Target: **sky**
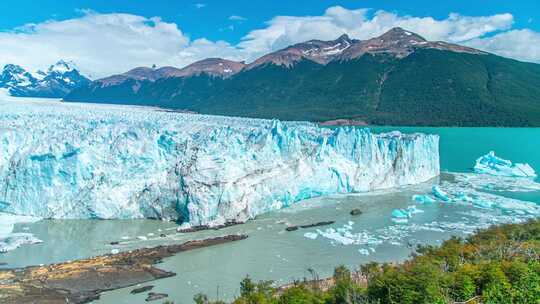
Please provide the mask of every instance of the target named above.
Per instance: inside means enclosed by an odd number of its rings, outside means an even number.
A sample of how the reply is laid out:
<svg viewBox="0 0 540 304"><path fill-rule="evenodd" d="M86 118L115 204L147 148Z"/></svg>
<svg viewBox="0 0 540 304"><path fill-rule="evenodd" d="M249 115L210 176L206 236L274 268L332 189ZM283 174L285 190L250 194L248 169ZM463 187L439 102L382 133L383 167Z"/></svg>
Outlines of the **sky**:
<svg viewBox="0 0 540 304"><path fill-rule="evenodd" d="M420 0L398 1L341 1L319 0L276 1L244 0L233 1L213 0L178 1L155 0L151 1L129 0L77 0L53 1L3 0L0 4L0 66L10 63L18 64L29 70L45 69L60 59L71 60L86 74L96 78L126 71L136 66L169 65L181 67L200 59L218 57L249 62L260 56L292 44L312 39L331 40L345 33L355 39L367 39L381 34L393 27L398 26L417 33L430 40L439 40L466 45L504 56L526 61L540 63L540 1L525 0L521 1L479 0L428 1Z"/></svg>

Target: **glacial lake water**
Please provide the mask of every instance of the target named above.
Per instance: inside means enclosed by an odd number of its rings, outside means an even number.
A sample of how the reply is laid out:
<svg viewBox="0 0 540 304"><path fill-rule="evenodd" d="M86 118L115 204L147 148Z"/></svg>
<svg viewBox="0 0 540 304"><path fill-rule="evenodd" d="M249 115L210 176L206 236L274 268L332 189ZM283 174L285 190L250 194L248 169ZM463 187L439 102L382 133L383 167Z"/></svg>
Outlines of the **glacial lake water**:
<svg viewBox="0 0 540 304"><path fill-rule="evenodd" d="M477 182L458 184L456 180L463 176L455 172L470 172L476 158L492 150L502 157L517 162L525 162L540 171L540 129L488 128L427 128L375 127L374 132L391 131L436 133L441 136L440 146L441 168L445 172L440 178L418 186L366 194L338 195L307 200L287 209L263 215L245 224L216 231L205 231L187 234L176 234L174 223L149 220L98 221L94 220L51 220L16 225L15 232L31 232L44 243L33 245L26 245L0 256L0 267L18 267L64 261L107 253L114 249L124 250L167 243L175 243L212 236L236 233L247 233L250 238L238 242L182 253L167 259L158 267L176 272L177 276L148 283L155 286L153 291L168 293L169 299L177 303L192 303L193 294L203 292L214 298L229 299L239 293L239 281L248 274L254 279L275 280L278 285L309 276L308 269L313 269L322 277L331 275L334 267L341 264L353 267L371 261L393 261L407 259L416 244L438 244L453 235L464 236L478 228L498 223L522 221L539 215L535 213L516 212L494 208L482 208L468 204L447 204L438 202L424 205L417 204L411 199L414 194L430 193L432 185L441 183L449 189L466 185L477 185L476 191L518 207L523 200L540 206L540 191L531 191L537 184L528 181L522 188L520 183L502 192L497 186L504 188L507 180L494 179L495 188L480 189ZM325 227L318 227L324 234L327 228L343 228L365 241L361 244L344 245L334 239L318 234L316 239L307 238L304 233L317 233L317 228L302 229L291 232L284 231L288 224L306 224L334 219L335 224ZM96 303L145 303L145 294L133 295L129 293L132 287L104 293ZM395 208L406 208L413 205L424 212L412 215L408 223L399 224L392 221L391 214ZM355 208L362 209L363 215L353 217L348 213ZM111 246L110 241L121 241L121 245ZM166 238L159 238L160 233L168 234ZM136 236L145 236L148 240L141 240ZM532 188L527 191L516 191L523 188Z"/></svg>

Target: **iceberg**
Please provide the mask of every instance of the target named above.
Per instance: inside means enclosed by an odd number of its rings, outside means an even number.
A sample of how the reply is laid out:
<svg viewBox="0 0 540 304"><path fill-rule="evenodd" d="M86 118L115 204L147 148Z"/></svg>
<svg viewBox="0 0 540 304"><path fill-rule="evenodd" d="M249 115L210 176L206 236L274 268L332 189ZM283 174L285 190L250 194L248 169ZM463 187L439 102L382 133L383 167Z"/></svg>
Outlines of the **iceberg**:
<svg viewBox="0 0 540 304"><path fill-rule="evenodd" d="M412 205L410 206L409 206L405 209L394 209L391 214L392 218L392 221L396 223L402 223L400 224L408 223L408 219L412 218L413 214L421 213L425 212L423 210L415 208L417 207L413 205Z"/></svg>
<svg viewBox="0 0 540 304"><path fill-rule="evenodd" d="M406 219L410 217L409 214L409 213L402 209L394 209L391 214L393 218L402 218Z"/></svg>
<svg viewBox="0 0 540 304"><path fill-rule="evenodd" d="M47 101L33 102L28 101L0 102L0 211L46 218L85 218L110 219L153 218L176 221L193 225L218 225L230 222L243 222L265 212L286 207L305 199L329 194L363 192L397 187L425 182L439 175L439 139L437 135L392 133L374 134L368 129L344 127L333 129L320 127L312 123L213 116L168 112L157 109L129 106L74 104Z"/></svg>
<svg viewBox="0 0 540 304"><path fill-rule="evenodd" d="M442 190L440 186L436 185L435 184L432 188L432 192L435 197L445 202L450 202L451 200L448 194L443 190Z"/></svg>
<svg viewBox="0 0 540 304"><path fill-rule="evenodd" d="M490 151L489 153L477 159L473 170L477 173L495 175L513 177L535 177L537 176L534 169L530 165L526 163L519 163L513 164L510 160L506 160L496 156L494 151Z"/></svg>
<svg viewBox="0 0 540 304"><path fill-rule="evenodd" d="M435 201L431 196L427 195L413 195L412 199L416 202L422 204L427 204L434 203Z"/></svg>

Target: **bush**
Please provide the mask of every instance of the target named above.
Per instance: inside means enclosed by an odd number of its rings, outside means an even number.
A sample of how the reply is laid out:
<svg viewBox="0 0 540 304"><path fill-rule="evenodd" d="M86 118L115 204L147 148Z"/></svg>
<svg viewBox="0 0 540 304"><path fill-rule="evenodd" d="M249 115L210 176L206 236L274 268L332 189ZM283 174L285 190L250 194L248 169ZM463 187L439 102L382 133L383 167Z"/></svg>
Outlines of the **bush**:
<svg viewBox="0 0 540 304"><path fill-rule="evenodd" d="M443 243L441 247L427 246L418 248L417 253L409 260L401 264L385 264L371 263L361 266L360 271L367 283L360 285L352 279L351 271L343 265L335 269L333 277L334 284L329 290L323 291L307 282L297 284L281 293L273 287L271 281L263 281L255 283L247 276L240 284L240 297L233 302L239 304L395 304L438 304L461 302L476 298L478 303L491 304L538 304L540 297L540 220L535 220L522 224L511 224L494 227L479 232L465 240L457 238L453 238ZM195 297L196 304L215 304L202 295Z"/></svg>

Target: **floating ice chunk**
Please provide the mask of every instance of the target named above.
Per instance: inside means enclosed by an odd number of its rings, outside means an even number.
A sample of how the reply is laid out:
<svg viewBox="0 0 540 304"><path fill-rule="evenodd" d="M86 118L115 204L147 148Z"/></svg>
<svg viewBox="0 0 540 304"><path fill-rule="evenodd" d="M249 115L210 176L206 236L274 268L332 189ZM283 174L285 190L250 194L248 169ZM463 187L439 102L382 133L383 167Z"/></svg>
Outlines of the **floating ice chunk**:
<svg viewBox="0 0 540 304"><path fill-rule="evenodd" d="M481 190L499 191L516 192L521 192L540 191L540 183L536 182L533 178L519 178L496 175L469 173L451 173L456 182L460 183L463 188L473 188Z"/></svg>
<svg viewBox="0 0 540 304"><path fill-rule="evenodd" d="M431 196L427 195L413 195L413 199L414 201L419 203L422 204L434 203L435 201Z"/></svg>
<svg viewBox="0 0 540 304"><path fill-rule="evenodd" d="M43 242L30 233L13 233L14 228L16 224L21 223L32 223L40 220L39 218L27 216L22 216L14 215L10 214L0 213L0 253L4 253L15 249L25 244L35 244Z"/></svg>
<svg viewBox="0 0 540 304"><path fill-rule="evenodd" d="M481 199L475 199L477 200L473 200L473 202L472 202L474 206L481 208L489 209L493 207L494 203L490 201L488 201Z"/></svg>
<svg viewBox="0 0 540 304"><path fill-rule="evenodd" d="M396 223L400 224L404 224L408 223L408 218L392 218L391 220Z"/></svg>
<svg viewBox="0 0 540 304"><path fill-rule="evenodd" d="M320 235L324 237L335 241L343 245L349 245L354 244L354 239L351 238L351 237L341 233L335 229L331 228L329 228L323 231L319 230L316 231L320 234Z"/></svg>
<svg viewBox="0 0 540 304"><path fill-rule="evenodd" d="M537 176L534 169L530 165L526 163L519 163L513 164L510 160L506 160L496 156L494 151L490 151L489 153L477 159L474 168L475 172L483 174L487 174L504 176L517 177L535 177Z"/></svg>
<svg viewBox="0 0 540 304"><path fill-rule="evenodd" d="M13 250L25 244L35 244L42 243L42 241L34 236L33 234L29 233L12 233L8 236L0 239L0 253L5 253L9 251Z"/></svg>
<svg viewBox="0 0 540 304"><path fill-rule="evenodd" d="M334 228L328 228L325 230L317 230L317 233L321 236L328 239L332 240L331 244L333 245L336 243L343 245L350 245L354 244L359 245L377 245L382 243L382 240L374 236L366 231L355 233L352 232L352 226L350 223L336 229Z"/></svg>
<svg viewBox="0 0 540 304"><path fill-rule="evenodd" d="M317 238L318 236L318 234L316 233L310 232L308 232L304 234L304 237L311 239L313 239L313 240Z"/></svg>
<svg viewBox="0 0 540 304"><path fill-rule="evenodd" d="M409 206L408 206L406 210L411 218L412 214L423 213L424 211L420 209L419 210L416 206L413 205Z"/></svg>
<svg viewBox="0 0 540 304"><path fill-rule="evenodd" d="M118 254L119 252L119 250L117 249L112 249L111 252L111 254Z"/></svg>
<svg viewBox="0 0 540 304"><path fill-rule="evenodd" d="M456 196L456 200L466 202L472 203L476 200L475 199L468 195L464 193L458 193Z"/></svg>
<svg viewBox="0 0 540 304"><path fill-rule="evenodd" d="M402 209L394 209L391 214L392 218L391 220L396 223L403 224L408 223L408 218L409 220L410 215L406 210Z"/></svg>
<svg viewBox="0 0 540 304"><path fill-rule="evenodd" d="M469 203L476 207L484 209L491 209L500 210L509 215L535 216L536 217L540 216L540 207L537 203L514 199L475 189L470 183L460 177L453 182L445 181L441 184L440 190L444 192L449 197L454 197L453 202L462 202ZM503 179L509 179L507 176ZM517 178L509 178L513 180ZM522 191L530 191L525 189Z"/></svg>
<svg viewBox="0 0 540 304"><path fill-rule="evenodd" d="M449 202L450 201L450 197L449 196L445 191L441 189L441 187L437 185L433 185L432 190L433 195L437 198L445 202Z"/></svg>
<svg viewBox="0 0 540 304"><path fill-rule="evenodd" d="M138 236L136 237L140 240L143 240L144 241L149 239L145 236Z"/></svg>
<svg viewBox="0 0 540 304"><path fill-rule="evenodd" d="M405 219L409 218L409 215L405 210L401 209L394 209L391 214L393 218L405 218Z"/></svg>
<svg viewBox="0 0 540 304"><path fill-rule="evenodd" d="M370 255L370 254L369 250L362 248L363 249L359 249L358 252L363 255Z"/></svg>
<svg viewBox="0 0 540 304"><path fill-rule="evenodd" d="M393 221L396 222L400 223L404 223L408 222L408 219L412 217L413 214L419 213L423 213L424 211L420 209L417 209L416 206L412 205L410 206L409 206L405 209L394 209L391 214L392 218Z"/></svg>

